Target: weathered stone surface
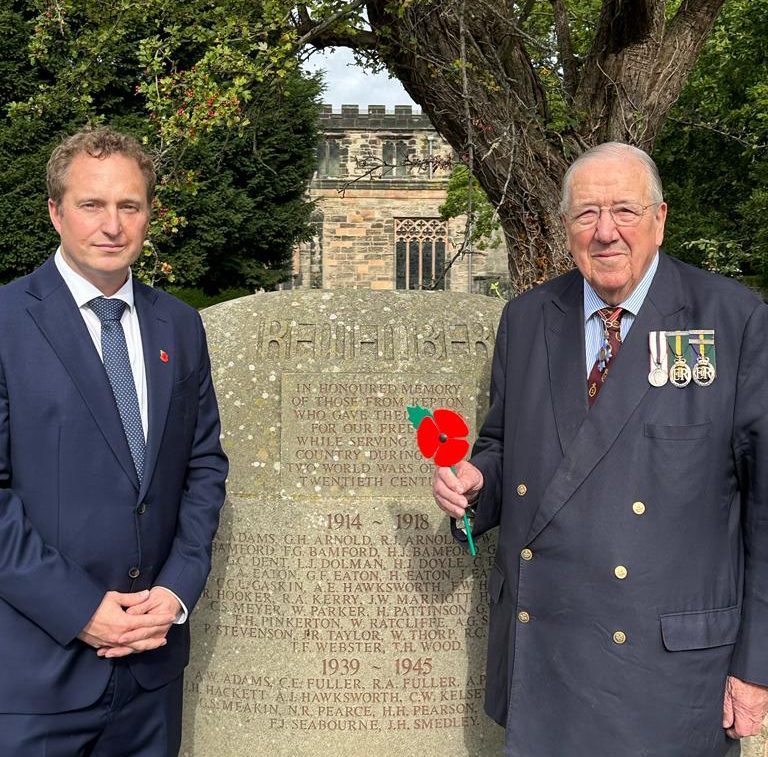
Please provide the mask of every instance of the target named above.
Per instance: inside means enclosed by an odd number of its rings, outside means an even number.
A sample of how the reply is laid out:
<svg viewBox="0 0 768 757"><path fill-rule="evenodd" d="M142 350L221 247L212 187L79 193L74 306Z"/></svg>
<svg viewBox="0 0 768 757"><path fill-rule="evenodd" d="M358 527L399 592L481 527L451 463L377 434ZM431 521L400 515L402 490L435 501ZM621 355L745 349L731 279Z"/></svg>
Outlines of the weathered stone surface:
<svg viewBox="0 0 768 757"><path fill-rule="evenodd" d="M377 756L394 755L486 756L500 753L502 730L484 715L482 706L487 625L486 579L496 549L492 539L480 539L477 559L455 543L430 494L431 463L420 458L405 409L408 404L457 409L468 421L473 437L485 411L495 330L503 302L497 299L451 293L346 291L263 293L210 308L205 316L231 469L228 500L214 548L214 568L206 590L192 618L193 650L185 685L184 755Z"/></svg>
<svg viewBox="0 0 768 757"><path fill-rule="evenodd" d="M768 733L765 724L760 735L750 738L741 740L741 757L768 757Z"/></svg>

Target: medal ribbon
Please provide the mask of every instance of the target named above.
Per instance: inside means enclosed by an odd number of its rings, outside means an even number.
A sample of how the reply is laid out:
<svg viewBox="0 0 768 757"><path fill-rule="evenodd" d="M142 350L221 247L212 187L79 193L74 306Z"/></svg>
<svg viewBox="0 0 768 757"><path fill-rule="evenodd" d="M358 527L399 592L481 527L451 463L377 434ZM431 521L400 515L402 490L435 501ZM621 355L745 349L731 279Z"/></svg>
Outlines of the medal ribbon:
<svg viewBox="0 0 768 757"><path fill-rule="evenodd" d="M715 351L714 330L709 330L698 330L691 333L697 338L690 338L689 342L692 348L695 354L698 346L698 352L701 359L707 358L715 368Z"/></svg>
<svg viewBox="0 0 768 757"><path fill-rule="evenodd" d="M665 332L661 331L653 331L649 333L649 347L651 355L652 368L664 368L666 353L666 345ZM664 346L664 352L662 352L662 343Z"/></svg>
<svg viewBox="0 0 768 757"><path fill-rule="evenodd" d="M670 348L675 358L675 362L686 362L685 357L685 352L687 351L689 340L689 331L676 331L674 332L667 332L669 348Z"/></svg>

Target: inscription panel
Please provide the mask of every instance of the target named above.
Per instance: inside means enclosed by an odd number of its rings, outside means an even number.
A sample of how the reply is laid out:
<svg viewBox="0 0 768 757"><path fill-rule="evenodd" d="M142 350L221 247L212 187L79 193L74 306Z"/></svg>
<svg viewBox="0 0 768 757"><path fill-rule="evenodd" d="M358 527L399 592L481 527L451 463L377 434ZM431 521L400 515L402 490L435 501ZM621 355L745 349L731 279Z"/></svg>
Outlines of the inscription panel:
<svg viewBox="0 0 768 757"><path fill-rule="evenodd" d="M434 467L432 462L423 458L416 445L415 431L408 420L406 410L407 405L420 405L429 409L448 407L460 413L472 424L475 414L475 399L472 381L455 374L442 380L434 374L417 375L388 373L372 378L370 374L346 373L284 373L282 377L282 436L280 464L281 482L284 490L292 495L334 493L350 490L360 495L429 494Z"/></svg>

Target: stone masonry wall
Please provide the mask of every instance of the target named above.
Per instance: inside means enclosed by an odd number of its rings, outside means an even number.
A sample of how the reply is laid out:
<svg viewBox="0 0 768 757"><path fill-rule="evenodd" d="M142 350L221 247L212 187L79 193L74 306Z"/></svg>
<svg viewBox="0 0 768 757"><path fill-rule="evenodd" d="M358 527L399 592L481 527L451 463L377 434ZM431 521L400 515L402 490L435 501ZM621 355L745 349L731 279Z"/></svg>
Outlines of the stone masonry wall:
<svg viewBox="0 0 768 757"><path fill-rule="evenodd" d="M387 290L396 288L395 253L395 219L439 219L439 206L445 201L452 151L423 115L412 113L409 106L396 106L394 113L386 113L383 106L369 106L367 114L354 106L342 106L341 114L335 114L327 107L320 120L325 140L334 142L335 162L323 162L322 154L331 149L321 143L319 169L310 186L309 195L316 203L314 221L317 232L314 238L300 247L295 257L295 286L302 288L365 288ZM502 278L507 276L506 250L502 242L489 251L472 255L472 280ZM468 291L470 261L466 256L453 265L446 278L446 290ZM451 260L461 245L465 228L465 218L448 221L445 258ZM402 168L382 167L382 160L391 159L393 149L407 152L407 160L421 165L406 165Z"/></svg>

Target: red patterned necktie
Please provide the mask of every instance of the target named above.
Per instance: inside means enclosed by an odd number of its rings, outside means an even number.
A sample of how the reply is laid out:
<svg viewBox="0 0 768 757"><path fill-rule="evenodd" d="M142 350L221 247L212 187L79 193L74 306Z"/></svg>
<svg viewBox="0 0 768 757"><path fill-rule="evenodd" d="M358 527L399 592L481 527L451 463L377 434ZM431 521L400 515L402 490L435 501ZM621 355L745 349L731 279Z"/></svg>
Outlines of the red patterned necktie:
<svg viewBox="0 0 768 757"><path fill-rule="evenodd" d="M591 370L587 382L589 407L593 405L602 386L608 375L610 363L620 349L621 344L620 325L623 308L606 307L597 311L604 324L604 339L597 358Z"/></svg>

